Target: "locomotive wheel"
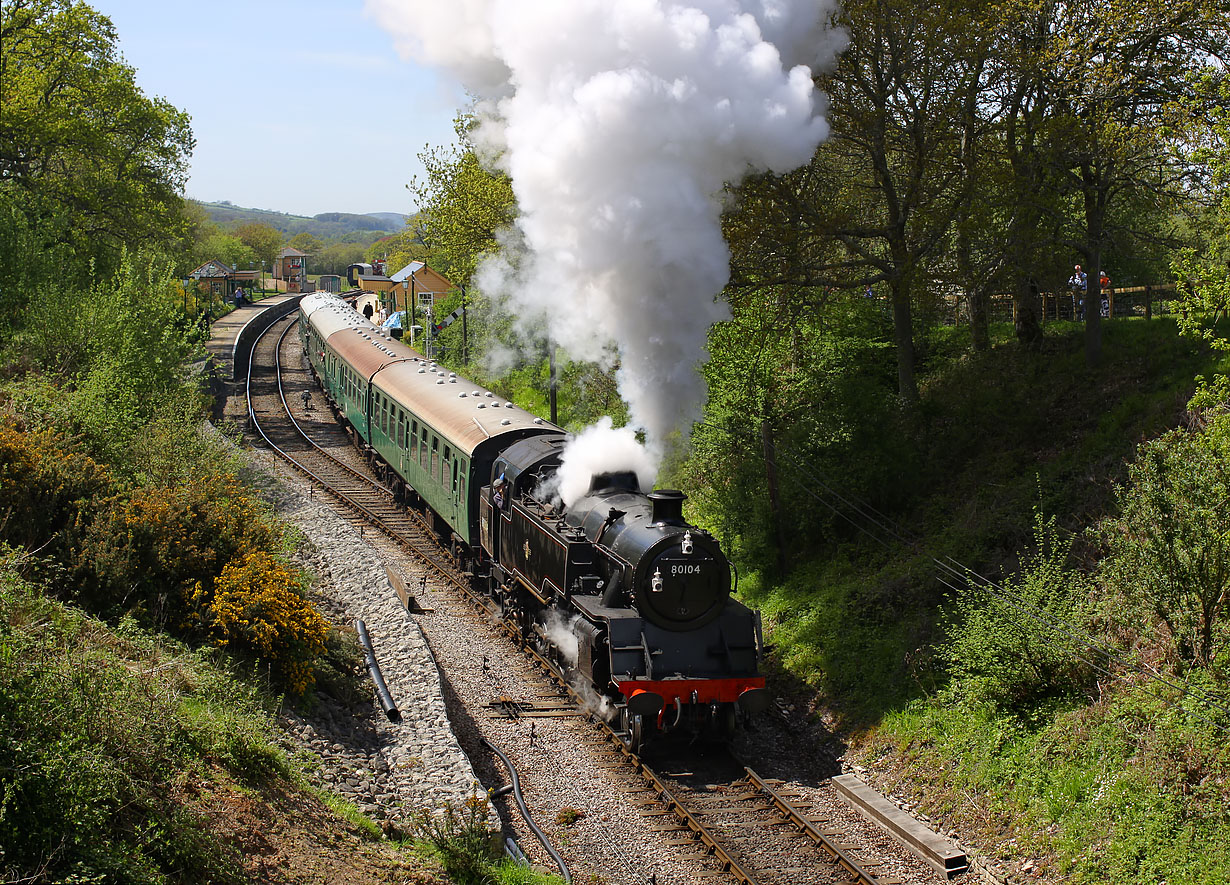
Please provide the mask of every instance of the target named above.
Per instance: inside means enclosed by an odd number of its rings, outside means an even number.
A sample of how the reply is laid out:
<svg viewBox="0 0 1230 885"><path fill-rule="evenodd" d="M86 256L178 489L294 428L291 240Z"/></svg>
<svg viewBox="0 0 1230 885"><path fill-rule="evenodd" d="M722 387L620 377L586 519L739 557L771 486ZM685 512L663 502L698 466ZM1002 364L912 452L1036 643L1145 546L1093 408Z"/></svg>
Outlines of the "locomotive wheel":
<svg viewBox="0 0 1230 885"><path fill-rule="evenodd" d="M643 751L644 743L644 734L643 717L639 714L631 714L629 720L629 726L628 735L630 748L633 753L639 754Z"/></svg>
<svg viewBox="0 0 1230 885"><path fill-rule="evenodd" d="M620 729L623 733L625 742L633 753L640 754L643 749L645 739L643 717L639 714L632 713L625 707L621 707L619 714Z"/></svg>

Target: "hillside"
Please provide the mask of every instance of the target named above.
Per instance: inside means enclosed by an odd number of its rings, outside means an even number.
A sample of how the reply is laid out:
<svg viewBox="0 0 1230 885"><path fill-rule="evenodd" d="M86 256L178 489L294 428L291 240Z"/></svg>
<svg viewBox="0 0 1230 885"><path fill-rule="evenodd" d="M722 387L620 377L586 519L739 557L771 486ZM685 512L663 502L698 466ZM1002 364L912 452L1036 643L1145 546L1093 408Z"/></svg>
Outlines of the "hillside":
<svg viewBox="0 0 1230 885"><path fill-rule="evenodd" d="M921 404L906 416L876 406L873 382L849 380L868 363L840 370L850 406L839 435L782 438L777 449L780 487L790 514L787 575L779 576L763 553L742 567L744 597L762 611L772 652L772 686L846 741L846 761L884 791L900 795L938 825L1030 881L1076 883L1230 882L1230 752L1227 748L1230 639L1222 577L1230 437L1224 394L1189 411L1197 379L1225 372L1225 360L1201 342L1179 336L1173 318L1108 323L1105 361L1093 370L1084 363L1082 327L1055 322L1039 352L1021 350L1002 326L990 353L969 355L960 329L929 336ZM745 534L740 545L755 555L759 545Z"/></svg>
<svg viewBox="0 0 1230 885"><path fill-rule="evenodd" d="M224 227L253 222L267 224L284 233L288 238L300 233L306 232L322 239L341 239L350 234L362 233L364 241L373 241L381 236L401 231L410 216L391 212L360 214L333 212L321 213L313 217L300 216L269 210L239 207L227 202L209 202L193 201L208 213L211 220Z"/></svg>

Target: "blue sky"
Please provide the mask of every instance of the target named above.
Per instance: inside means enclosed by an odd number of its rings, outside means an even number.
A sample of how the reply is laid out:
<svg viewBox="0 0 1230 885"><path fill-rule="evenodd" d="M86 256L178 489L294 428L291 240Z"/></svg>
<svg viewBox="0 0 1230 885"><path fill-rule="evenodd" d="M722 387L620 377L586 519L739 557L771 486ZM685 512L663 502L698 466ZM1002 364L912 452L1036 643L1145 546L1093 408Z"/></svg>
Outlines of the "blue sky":
<svg viewBox="0 0 1230 885"><path fill-rule="evenodd" d="M137 70L137 83L147 95L161 97L190 115L197 143L186 193L188 197L309 216L324 212L411 212L415 208L406 184L423 170L417 156L426 146L452 143L452 117L465 98L455 84L397 56L391 37L364 14L362 0L174 0L158 5L145 0L95 0L90 4L113 21L126 62ZM373 135L359 137L358 120L369 121L362 130Z"/></svg>

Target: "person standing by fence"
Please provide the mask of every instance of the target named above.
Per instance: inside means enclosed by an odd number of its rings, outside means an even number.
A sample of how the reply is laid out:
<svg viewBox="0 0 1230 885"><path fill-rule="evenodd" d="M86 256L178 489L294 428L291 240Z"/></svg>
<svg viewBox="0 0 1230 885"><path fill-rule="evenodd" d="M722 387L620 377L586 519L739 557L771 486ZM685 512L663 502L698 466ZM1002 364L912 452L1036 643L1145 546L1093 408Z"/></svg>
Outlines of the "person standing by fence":
<svg viewBox="0 0 1230 885"><path fill-rule="evenodd" d="M1068 282L1073 294L1073 305L1075 318L1079 321L1084 319L1084 301L1087 288L1087 276L1079 264L1074 267L1074 273Z"/></svg>

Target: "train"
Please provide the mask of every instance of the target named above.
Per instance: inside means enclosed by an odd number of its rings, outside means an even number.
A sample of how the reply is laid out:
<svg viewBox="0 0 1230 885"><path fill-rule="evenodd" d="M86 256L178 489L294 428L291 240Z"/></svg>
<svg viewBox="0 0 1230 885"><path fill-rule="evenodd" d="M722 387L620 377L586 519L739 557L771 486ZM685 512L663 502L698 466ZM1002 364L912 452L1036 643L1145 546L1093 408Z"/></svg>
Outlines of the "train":
<svg viewBox="0 0 1230 885"><path fill-rule="evenodd" d="M615 470L593 476L587 494L565 506L556 493L557 476L570 434L446 369L356 312L342 296L315 292L302 297L297 318L299 336L312 371L332 409L380 475L408 505L424 509L441 540L504 615L636 750L666 733L730 737L741 719L767 709L769 698L760 669L764 652L760 616L732 596L733 567L711 534L684 520L684 493L662 488L643 494L634 472Z"/></svg>

